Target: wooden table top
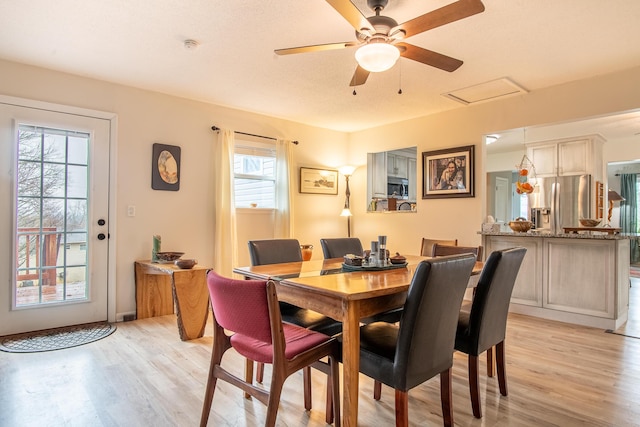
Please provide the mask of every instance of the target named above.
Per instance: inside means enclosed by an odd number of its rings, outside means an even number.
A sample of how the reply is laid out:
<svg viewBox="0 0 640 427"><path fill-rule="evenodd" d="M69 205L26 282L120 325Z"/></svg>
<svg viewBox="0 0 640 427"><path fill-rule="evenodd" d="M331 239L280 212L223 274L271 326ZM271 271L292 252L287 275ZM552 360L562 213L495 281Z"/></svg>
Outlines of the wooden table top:
<svg viewBox="0 0 640 427"><path fill-rule="evenodd" d="M272 279L279 281L281 285L294 284L298 287L313 289L316 293L322 293L334 296L338 294L345 299L362 299L398 293L400 287L408 288L418 263L431 258L421 256L407 255L407 266L401 268L371 271L342 271L343 258L263 265L235 268L234 273L261 280ZM483 262L476 262L472 275L476 275L480 273L484 264Z"/></svg>

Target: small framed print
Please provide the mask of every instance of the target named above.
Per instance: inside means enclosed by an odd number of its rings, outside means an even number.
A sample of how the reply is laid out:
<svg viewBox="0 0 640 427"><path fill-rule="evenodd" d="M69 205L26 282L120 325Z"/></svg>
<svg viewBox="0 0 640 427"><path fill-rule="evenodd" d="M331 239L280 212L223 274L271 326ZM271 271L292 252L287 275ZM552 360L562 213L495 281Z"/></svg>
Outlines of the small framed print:
<svg viewBox="0 0 640 427"><path fill-rule="evenodd" d="M460 147L427 152L423 152L423 199L438 198L474 197L474 145Z"/></svg>
<svg viewBox="0 0 640 427"><path fill-rule="evenodd" d="M152 189L156 190L175 191L179 191L180 181L180 170L181 148L177 146L154 143L152 157Z"/></svg>
<svg viewBox="0 0 640 427"><path fill-rule="evenodd" d="M300 167L300 183L299 192L302 193L321 194L338 195L338 171L336 170L312 168Z"/></svg>

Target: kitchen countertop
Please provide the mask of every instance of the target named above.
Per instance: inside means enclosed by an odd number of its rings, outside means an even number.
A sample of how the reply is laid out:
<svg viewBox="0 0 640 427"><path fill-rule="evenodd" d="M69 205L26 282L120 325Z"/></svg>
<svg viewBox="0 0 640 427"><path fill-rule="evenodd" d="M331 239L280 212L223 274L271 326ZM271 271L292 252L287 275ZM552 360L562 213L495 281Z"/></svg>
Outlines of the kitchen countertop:
<svg viewBox="0 0 640 427"><path fill-rule="evenodd" d="M639 237L635 235L617 234L608 234L605 232L597 232L587 231L579 233L563 233L555 234L540 232L531 232L531 231L522 233L512 232L485 232L479 231L477 234L491 236L503 236L522 237L526 238L528 237L557 238L580 239L612 240L633 239Z"/></svg>

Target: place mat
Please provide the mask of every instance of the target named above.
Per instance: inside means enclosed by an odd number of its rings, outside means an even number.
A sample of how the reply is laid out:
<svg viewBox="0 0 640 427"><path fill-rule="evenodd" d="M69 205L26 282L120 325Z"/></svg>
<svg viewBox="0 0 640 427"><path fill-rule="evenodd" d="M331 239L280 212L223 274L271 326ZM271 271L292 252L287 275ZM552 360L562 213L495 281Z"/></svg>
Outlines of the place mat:
<svg viewBox="0 0 640 427"><path fill-rule="evenodd" d="M4 336L0 337L0 350L13 353L28 353L58 350L82 345L97 341L110 335L116 330L116 326L105 322L93 323L38 331Z"/></svg>
<svg viewBox="0 0 640 427"><path fill-rule="evenodd" d="M404 268L409 264L405 262L401 264L391 264L384 266L356 266L352 265L342 264L342 269L346 271L375 271L395 269Z"/></svg>

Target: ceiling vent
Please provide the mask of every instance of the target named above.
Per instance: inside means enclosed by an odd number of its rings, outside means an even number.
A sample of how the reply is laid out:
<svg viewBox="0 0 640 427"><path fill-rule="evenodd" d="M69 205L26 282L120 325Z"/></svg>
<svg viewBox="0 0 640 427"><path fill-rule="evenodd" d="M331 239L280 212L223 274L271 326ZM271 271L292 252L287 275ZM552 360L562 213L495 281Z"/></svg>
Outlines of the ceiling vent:
<svg viewBox="0 0 640 427"><path fill-rule="evenodd" d="M506 77L498 79L472 86L442 94L444 96L451 99L466 105L492 101L504 97L527 93L527 91Z"/></svg>

